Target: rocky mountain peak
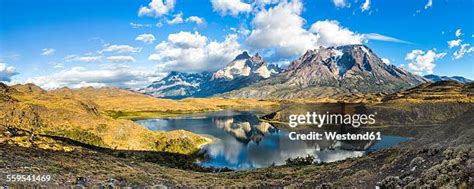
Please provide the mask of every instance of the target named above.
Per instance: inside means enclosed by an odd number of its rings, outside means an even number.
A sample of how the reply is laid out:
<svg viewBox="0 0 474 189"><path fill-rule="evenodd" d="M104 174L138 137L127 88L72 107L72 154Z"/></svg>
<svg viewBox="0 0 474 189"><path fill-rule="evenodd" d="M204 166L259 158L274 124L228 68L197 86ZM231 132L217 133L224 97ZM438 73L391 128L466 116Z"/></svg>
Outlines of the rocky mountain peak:
<svg viewBox="0 0 474 189"><path fill-rule="evenodd" d="M250 59L253 63L258 64L263 64L264 62L263 58L257 53L250 58Z"/></svg>
<svg viewBox="0 0 474 189"><path fill-rule="evenodd" d="M312 50L308 50L300 57L291 63L286 71L276 76L237 91L232 92L232 97L259 98L279 98L283 97L288 98L299 98L311 96L323 96L340 94L363 93L379 93L377 92L389 93L415 86L426 81L425 79L395 66L386 64L368 47L364 45L347 45L335 47L322 47ZM279 92L280 88L284 88L286 93Z"/></svg>
<svg viewBox="0 0 474 189"><path fill-rule="evenodd" d="M187 73L172 71L165 77L158 81L156 81L147 87L139 90L139 92L157 97L174 98L178 99L192 96L195 97L204 97L241 88L281 72L281 70L278 66L272 65L267 65L262 57L257 52L255 55L251 56L245 51L240 54L232 61L224 67L214 72L191 73Z"/></svg>
<svg viewBox="0 0 474 189"><path fill-rule="evenodd" d="M280 72L273 70L273 72L269 69L267 65L261 56L257 53L251 57L249 55L245 50L243 53L239 55L231 62L225 67L220 69L213 74L212 78L213 80L220 79L232 80L238 77L254 77L267 78L276 72Z"/></svg>
<svg viewBox="0 0 474 189"><path fill-rule="evenodd" d="M235 59L234 60L234 61L238 60L242 60L251 58L247 51L243 51L241 54L237 55Z"/></svg>

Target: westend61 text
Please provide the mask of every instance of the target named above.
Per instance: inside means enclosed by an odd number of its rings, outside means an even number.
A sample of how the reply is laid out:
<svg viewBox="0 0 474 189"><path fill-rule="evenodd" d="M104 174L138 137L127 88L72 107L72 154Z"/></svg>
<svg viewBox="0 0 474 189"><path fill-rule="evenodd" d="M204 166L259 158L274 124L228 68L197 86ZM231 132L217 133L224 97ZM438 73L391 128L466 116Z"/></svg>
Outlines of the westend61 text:
<svg viewBox="0 0 474 189"><path fill-rule="evenodd" d="M353 134L349 133L326 132L323 133L313 132L301 134L294 132L290 132L289 135L289 139L292 140L336 140L340 141L347 140L381 140L381 133L379 132L369 132Z"/></svg>

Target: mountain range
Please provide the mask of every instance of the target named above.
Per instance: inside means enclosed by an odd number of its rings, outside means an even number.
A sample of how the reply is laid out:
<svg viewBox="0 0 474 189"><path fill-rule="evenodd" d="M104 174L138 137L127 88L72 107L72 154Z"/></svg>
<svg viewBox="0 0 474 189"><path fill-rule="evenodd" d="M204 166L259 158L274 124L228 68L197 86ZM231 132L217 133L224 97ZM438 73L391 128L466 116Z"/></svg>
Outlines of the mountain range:
<svg viewBox="0 0 474 189"><path fill-rule="evenodd" d="M456 81L464 84L472 82L472 80L465 78L461 76L451 76L453 77L445 76L440 76L432 74L428 75L426 75L423 77L433 82L442 81Z"/></svg>
<svg viewBox="0 0 474 189"><path fill-rule="evenodd" d="M371 49L364 45L345 45L347 46L332 47L309 50L302 56L291 63L286 71L273 77L269 78L246 87L223 94L224 97L241 98L308 98L337 96L341 96L350 94L371 93L391 93L416 86L427 81L426 79L390 64L385 64Z"/></svg>
<svg viewBox="0 0 474 189"><path fill-rule="evenodd" d="M139 90L139 92L156 97L161 97L175 99L179 99L189 97L207 97L241 88L275 75L283 70L276 65L272 64L267 64L258 53L252 56L251 56L245 51L239 55L225 67L213 72L189 73L178 72L174 71L162 79L154 82L145 88Z"/></svg>
<svg viewBox="0 0 474 189"><path fill-rule="evenodd" d="M139 92L156 97L178 99L189 97L199 97L220 96L230 98L310 98L343 96L370 93L392 93L411 88L423 83L450 80L465 83L471 82L471 80L458 76L451 77L434 75L418 76L394 65L385 63L368 47L364 45L345 45L345 46L321 48L306 51L302 56L292 62L285 70L273 64L267 64L258 53L251 56L245 51L224 67L214 72L186 73L173 71L161 80L157 81L146 87L138 90Z"/></svg>

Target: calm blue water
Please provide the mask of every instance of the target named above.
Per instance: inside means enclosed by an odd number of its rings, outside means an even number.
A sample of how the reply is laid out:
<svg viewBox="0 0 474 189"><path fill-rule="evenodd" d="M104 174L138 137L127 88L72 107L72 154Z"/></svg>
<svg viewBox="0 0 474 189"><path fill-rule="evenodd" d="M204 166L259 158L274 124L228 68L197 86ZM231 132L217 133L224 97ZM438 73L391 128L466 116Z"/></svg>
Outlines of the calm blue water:
<svg viewBox="0 0 474 189"><path fill-rule="evenodd" d="M233 169L249 169L254 168L267 167L273 165L284 165L286 159L305 156L309 154L314 156L318 162L331 162L353 157L359 157L364 155L368 152L375 151L393 146L409 139L404 137L382 135L382 141L356 141L352 142L334 141L290 141L288 135L289 131L278 129L266 123L261 123L256 115L250 112L240 112L229 110L219 112L195 114L187 116L164 119L156 119L138 120L136 122L151 130L169 131L182 129L210 137L214 140L213 143L207 145L202 148L202 153L205 153L207 159L197 162L203 166L209 166L222 168L225 167Z"/></svg>

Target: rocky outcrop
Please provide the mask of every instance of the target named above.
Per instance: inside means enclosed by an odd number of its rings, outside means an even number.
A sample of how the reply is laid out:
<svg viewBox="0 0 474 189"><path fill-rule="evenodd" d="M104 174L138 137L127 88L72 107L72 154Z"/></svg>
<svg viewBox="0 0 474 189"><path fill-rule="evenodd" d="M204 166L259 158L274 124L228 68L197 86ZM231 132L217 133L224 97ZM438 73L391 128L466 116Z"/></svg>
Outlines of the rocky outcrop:
<svg viewBox="0 0 474 189"><path fill-rule="evenodd" d="M349 94L368 93L390 93L416 86L427 81L422 77L418 76L393 65L386 64L370 49L364 45L349 45L345 46L324 48L313 50L309 50L302 56L291 63L286 71L276 76L254 84L248 87L222 95L227 97L250 98L302 98L317 97L340 96Z"/></svg>

